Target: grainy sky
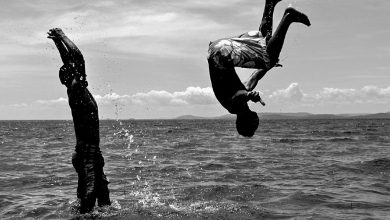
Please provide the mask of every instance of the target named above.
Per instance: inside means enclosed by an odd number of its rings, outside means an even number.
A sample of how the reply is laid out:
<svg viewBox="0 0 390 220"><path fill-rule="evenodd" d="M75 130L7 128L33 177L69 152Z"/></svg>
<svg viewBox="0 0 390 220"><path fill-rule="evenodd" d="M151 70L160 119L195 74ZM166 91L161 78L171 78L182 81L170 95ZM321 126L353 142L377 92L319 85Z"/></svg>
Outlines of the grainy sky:
<svg viewBox="0 0 390 220"><path fill-rule="evenodd" d="M167 118L187 114L206 116L215 116L228 113L216 101L211 88L206 58L209 41L224 37L237 35L258 28L265 0L153 0L132 1L126 0L71 0L67 1L51 0L1 0L0 18L0 119L71 119L71 114L67 102L66 89L59 83L58 70L62 64L58 53L52 41L46 38L47 29L59 26L77 44L84 54L90 90L98 102L100 118ZM276 27L286 7L290 4L307 14L313 25L308 28L300 24L294 24L290 27L280 59L284 67L271 70L260 82L256 89L262 92L262 97L268 106L250 105L257 112L364 113L390 111L390 14L390 0L283 0L276 8L274 19ZM252 70L238 70L241 78L246 79Z"/></svg>

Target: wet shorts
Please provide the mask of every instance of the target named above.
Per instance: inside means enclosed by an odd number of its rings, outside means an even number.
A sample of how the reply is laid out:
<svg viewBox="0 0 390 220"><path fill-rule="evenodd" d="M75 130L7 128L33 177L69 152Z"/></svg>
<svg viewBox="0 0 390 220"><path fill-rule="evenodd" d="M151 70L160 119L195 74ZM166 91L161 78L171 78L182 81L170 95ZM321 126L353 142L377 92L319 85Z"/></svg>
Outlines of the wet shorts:
<svg viewBox="0 0 390 220"><path fill-rule="evenodd" d="M237 67L259 69L271 69L270 59L266 49L266 39L257 33L252 32L248 32L238 37L221 39L210 43L208 53L208 59L212 59L215 63L217 68L224 69L226 68Z"/></svg>

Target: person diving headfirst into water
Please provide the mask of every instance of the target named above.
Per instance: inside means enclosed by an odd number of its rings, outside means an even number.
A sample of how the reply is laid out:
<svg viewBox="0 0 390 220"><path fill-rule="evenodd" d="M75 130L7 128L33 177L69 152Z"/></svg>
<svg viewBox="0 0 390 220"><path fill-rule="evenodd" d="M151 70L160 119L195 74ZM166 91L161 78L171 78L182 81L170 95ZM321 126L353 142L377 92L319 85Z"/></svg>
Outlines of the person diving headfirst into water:
<svg viewBox="0 0 390 220"><path fill-rule="evenodd" d="M91 211L95 205L96 198L99 206L104 206L112 204L109 197L108 182L103 170L104 160L99 147L100 140L99 133L99 128L98 107L96 102L92 95L87 88L88 84L86 79L85 66L83 55L74 43L59 28L55 28L48 31L48 38L53 40L59 52L64 65L60 68L59 75L61 83L67 87L67 92L73 119L77 144L76 142L75 152L72 157L72 163L78 175L77 197L80 201L80 213L86 213Z"/></svg>
<svg viewBox="0 0 390 220"><path fill-rule="evenodd" d="M272 34L273 18L274 9L276 4L282 0L266 0L262 20L258 31L251 31L232 38L223 38L209 43L208 58L210 77L214 93L220 104L231 113L237 115L236 124L236 128L239 134L248 137L253 136L259 124L259 119L257 113L250 110L247 103L248 101L259 102L263 105L265 105L257 91L253 91L259 81L269 70L275 66L282 66L278 63L280 54L289 26L294 22L303 24L307 26L311 25L308 17L304 14L291 7L287 8L274 34ZM234 68L236 67L249 68L256 69L245 83L241 82Z"/></svg>

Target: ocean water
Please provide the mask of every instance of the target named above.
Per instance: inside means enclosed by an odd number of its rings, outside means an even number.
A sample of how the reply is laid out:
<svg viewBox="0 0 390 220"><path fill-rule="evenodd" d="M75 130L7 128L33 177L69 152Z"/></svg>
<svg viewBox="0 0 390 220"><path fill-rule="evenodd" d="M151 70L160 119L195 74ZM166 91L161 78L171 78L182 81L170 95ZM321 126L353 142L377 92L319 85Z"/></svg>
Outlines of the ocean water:
<svg viewBox="0 0 390 220"><path fill-rule="evenodd" d="M242 138L236 134L234 121L224 120L157 120L115 121L101 121L101 147L106 162L105 171L111 182L109 186L114 206L85 215L78 215L76 198L77 176L71 164L71 156L74 149L75 141L72 121L0 121L0 219L61 219L82 218L125 219L390 219L390 120L263 120L254 138Z"/></svg>

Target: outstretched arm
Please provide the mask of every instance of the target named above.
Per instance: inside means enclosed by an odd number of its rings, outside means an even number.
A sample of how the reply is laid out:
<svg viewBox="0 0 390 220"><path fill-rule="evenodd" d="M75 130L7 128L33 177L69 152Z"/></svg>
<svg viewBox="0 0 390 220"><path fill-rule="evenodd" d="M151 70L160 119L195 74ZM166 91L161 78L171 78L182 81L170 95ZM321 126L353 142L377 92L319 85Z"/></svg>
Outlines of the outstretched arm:
<svg viewBox="0 0 390 220"><path fill-rule="evenodd" d="M66 64L70 62L69 52L68 51L64 44L63 44L61 40L53 31L53 29L52 29L46 34L48 34L48 38L52 39L54 42L60 54L60 56L64 64Z"/></svg>
<svg viewBox="0 0 390 220"><path fill-rule="evenodd" d="M64 33L60 28L54 28L49 31L49 37L52 38L58 38L61 42L66 48L68 52L68 55L69 59L75 63L84 63L84 59L82 54L80 50L78 48Z"/></svg>
<svg viewBox="0 0 390 220"><path fill-rule="evenodd" d="M60 54L60 56L64 64L66 64L70 62L68 51L64 45L63 44L61 40L54 38L53 39L53 40Z"/></svg>
<svg viewBox="0 0 390 220"><path fill-rule="evenodd" d="M259 80L264 77L264 75L269 71L265 69L258 69L254 71L248 79L248 80L244 82L244 84L247 90L250 91L251 91L256 87Z"/></svg>
<svg viewBox="0 0 390 220"><path fill-rule="evenodd" d="M82 54L78 47L64 34L62 38L63 43L65 44L69 52L75 63L84 63L84 59Z"/></svg>

